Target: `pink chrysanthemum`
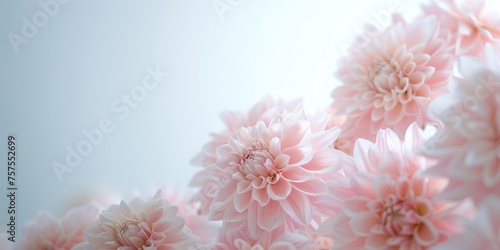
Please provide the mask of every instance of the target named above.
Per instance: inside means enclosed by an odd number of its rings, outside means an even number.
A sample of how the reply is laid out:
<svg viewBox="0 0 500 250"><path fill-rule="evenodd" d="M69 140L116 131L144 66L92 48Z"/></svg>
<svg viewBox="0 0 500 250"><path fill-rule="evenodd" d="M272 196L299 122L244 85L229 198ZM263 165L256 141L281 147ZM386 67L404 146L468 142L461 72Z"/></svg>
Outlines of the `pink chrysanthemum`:
<svg viewBox="0 0 500 250"><path fill-rule="evenodd" d="M275 100L271 97L267 96L260 102L256 104L245 114L237 112L227 111L222 114L221 117L227 127L224 131L217 133L211 133L212 139L209 143L205 144L202 151L192 160L192 164L207 167L212 164L217 160L216 148L220 146L228 143L229 138L234 137L237 133L238 129L255 125L260 121L267 125L273 119L278 115L285 111L294 112L302 109L302 103L300 99L289 102L285 102L282 100ZM200 212L203 214L209 214L209 206L211 198L206 196L209 190L218 180L222 176L211 176L209 179L202 171L193 178L192 185L201 186L204 191L197 196L196 199L201 202Z"/></svg>
<svg viewBox="0 0 500 250"><path fill-rule="evenodd" d="M452 72L454 57L452 40L449 32L440 29L435 17L431 16L421 19L409 24L406 23L397 15L393 25L383 32L374 32L371 38L360 52L354 53L340 62L340 68L336 75L342 81L343 85L335 89L331 95L334 99L333 106L337 111L337 115L345 115L347 119L342 127L342 133L339 138L344 144L353 146L356 139L361 138L373 140L378 130L388 128L396 132L399 136L403 136L407 127L414 122L421 127L431 121L426 114L428 105L434 97L446 91L446 84Z"/></svg>
<svg viewBox="0 0 500 250"><path fill-rule="evenodd" d="M461 55L483 56L484 46L488 43L496 44L496 46L500 46L500 17L498 14L500 9L497 1L475 0L433 0L431 4L423 5L424 13L438 16L441 22L441 26L449 30L455 34L457 46L456 54Z"/></svg>
<svg viewBox="0 0 500 250"><path fill-rule="evenodd" d="M23 250L46 250L53 249L64 250L69 250L83 242L85 238L84 230L93 223L99 212L99 208L93 204L92 204L76 208L69 210L62 218L57 219L45 212L39 213L35 220L27 223L25 226L19 243L15 245L14 249Z"/></svg>
<svg viewBox="0 0 500 250"><path fill-rule="evenodd" d="M165 199L161 199L159 191L152 200L146 201L139 198L134 199L128 203L123 201L118 205L112 205L108 210L104 211L99 215L99 219L90 227L85 231L87 235L87 242L85 249L93 250L94 249L118 249L129 250L142 249L147 250L160 249L164 250L169 249L187 249L196 245L199 240L196 236L192 235L188 228L184 227L184 219L176 215L177 213L177 207L169 205Z"/></svg>
<svg viewBox="0 0 500 250"><path fill-rule="evenodd" d="M449 179L450 183L443 194L443 198L458 200L471 197L477 204L488 194L500 195L500 88L500 68L490 68L477 59L464 57L459 60L459 70L463 78L457 78L453 85L452 92L437 99L431 105L431 112L442 121L444 129L426 142L423 151L425 155L437 161L437 166L431 169L430 172Z"/></svg>
<svg viewBox="0 0 500 250"><path fill-rule="evenodd" d="M472 206L459 206L448 202L435 200L436 195L440 193L446 184L445 180L425 176L421 172L427 168L427 160L421 156L415 155L416 148L420 146L423 141L422 133L416 124L412 124L407 131L403 144L395 133L389 129L380 131L377 135L375 144L363 139L357 140L354 151L354 160L358 171L350 174L348 178L335 180L328 183L329 196L326 196L322 202L330 204L330 208L335 216L325 222L320 228L319 232L331 237L334 241L333 249L426 249L446 239L448 235L455 233L459 230L459 214Z"/></svg>
<svg viewBox="0 0 500 250"><path fill-rule="evenodd" d="M335 128L325 130L328 120L328 115L320 115L313 117L309 117L303 112L285 112L274 119L267 125L263 122L258 122L256 126L240 128L236 136L229 139L229 143L217 148L218 160L204 170L203 174L209 179L215 179L216 183L204 195L211 198L209 217L214 220L222 220L225 225L224 230L244 224L251 237L257 239L262 232L270 232L278 228L292 230L306 227L321 220L320 207L315 203L316 199L324 193L325 185L325 179L332 178L341 167L349 158L340 151L333 149L332 145L341 129ZM236 225L228 227L229 223ZM206 192L203 188L200 193Z"/></svg>
<svg viewBox="0 0 500 250"><path fill-rule="evenodd" d="M463 233L452 236L444 243L436 246L433 250L464 249L487 249L496 250L500 249L500 198L495 196L488 196L480 206L477 213L477 217L473 221L466 223L465 230Z"/></svg>

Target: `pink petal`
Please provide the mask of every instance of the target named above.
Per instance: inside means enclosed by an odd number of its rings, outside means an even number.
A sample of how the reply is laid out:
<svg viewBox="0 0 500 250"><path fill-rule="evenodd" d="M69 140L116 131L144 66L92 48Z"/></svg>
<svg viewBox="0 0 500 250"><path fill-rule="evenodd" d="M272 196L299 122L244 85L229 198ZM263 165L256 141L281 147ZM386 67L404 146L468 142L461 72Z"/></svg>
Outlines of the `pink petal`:
<svg viewBox="0 0 500 250"><path fill-rule="evenodd" d="M311 138L311 142L310 142L312 146L314 151L317 152L317 151L333 144L333 143L338 137L340 135L341 129L337 127L336 127L331 128L331 129L323 131L322 132L313 134Z"/></svg>
<svg viewBox="0 0 500 250"><path fill-rule="evenodd" d="M295 192L289 196L286 200L279 200L281 206L290 217L296 222L303 226L307 225L311 221L312 211L311 203L307 198L307 196L298 192Z"/></svg>
<svg viewBox="0 0 500 250"><path fill-rule="evenodd" d="M421 197L417 197L415 200L415 209L418 215L424 218L432 215L434 211L434 207L432 203L432 202L425 198Z"/></svg>
<svg viewBox="0 0 500 250"><path fill-rule="evenodd" d="M368 212L364 212L366 213L360 213L353 217L351 217L350 224L351 225L354 232L359 235L363 236L367 236L371 235L371 231L375 226L380 224L380 220L377 216L372 213Z"/></svg>
<svg viewBox="0 0 500 250"><path fill-rule="evenodd" d="M260 206L266 206L270 200L270 197L268 196L268 192L263 188L259 189L253 189L252 192L252 198L259 203Z"/></svg>
<svg viewBox="0 0 500 250"><path fill-rule="evenodd" d="M281 173L281 174L283 178L291 182L304 182L312 179L315 177L314 173L313 173L302 167L290 167L286 169Z"/></svg>
<svg viewBox="0 0 500 250"><path fill-rule="evenodd" d="M258 206L258 212L257 223L259 227L267 231L271 231L281 226L284 222L285 218L285 214L281 208L280 203L276 201L271 201L265 206Z"/></svg>
<svg viewBox="0 0 500 250"><path fill-rule="evenodd" d="M316 179L309 180L309 181L293 183L293 187L301 192L306 194L310 196L317 196L321 195L325 192L326 182L318 178L314 178Z"/></svg>
<svg viewBox="0 0 500 250"><path fill-rule="evenodd" d="M281 176L277 174L278 180L277 182L273 184L269 184L267 187L267 193L270 198L271 199L275 200L279 200L286 199L292 191L292 187L290 183L285 179L280 177Z"/></svg>
<svg viewBox="0 0 500 250"><path fill-rule="evenodd" d="M372 234L368 236L366 240L366 247L370 249L380 249L380 250L389 248L388 243L388 241L390 237L389 235L379 234Z"/></svg>
<svg viewBox="0 0 500 250"><path fill-rule="evenodd" d="M290 156L283 154L279 154L274 160L274 164L275 168L280 170L285 169L288 165L289 159L290 161Z"/></svg>
<svg viewBox="0 0 500 250"><path fill-rule="evenodd" d="M355 216L359 213L366 212L370 210L367 205L370 200L370 199L364 197L358 196L354 196L354 197L347 199L344 204L344 213L348 216L353 217L351 216Z"/></svg>
<svg viewBox="0 0 500 250"><path fill-rule="evenodd" d="M250 205L252 200L252 193L251 191L248 191L244 192L237 192L234 197L234 208L237 210L235 211L241 212L245 211Z"/></svg>
<svg viewBox="0 0 500 250"><path fill-rule="evenodd" d="M283 149L294 147L301 145L302 140L303 141L308 141L310 138L311 134L310 127L308 122L303 121L292 125L293 126L286 128L283 135L281 138L281 145Z"/></svg>
<svg viewBox="0 0 500 250"><path fill-rule="evenodd" d="M430 246L436 242L438 240L439 236L439 232L435 226L429 221L428 220L424 220L420 225L419 227L415 228L414 236L415 240L419 245L424 246Z"/></svg>
<svg viewBox="0 0 500 250"><path fill-rule="evenodd" d="M300 165L304 164L308 162L312 159L313 155L313 151L311 147L309 146L306 146L302 147L295 147L287 148L282 150L282 153L286 154L290 156L289 165Z"/></svg>
<svg viewBox="0 0 500 250"><path fill-rule="evenodd" d="M324 148L324 149L317 151L309 162L301 166L310 171L322 171L333 172L338 171L340 167L339 164L339 156L340 152L331 148Z"/></svg>

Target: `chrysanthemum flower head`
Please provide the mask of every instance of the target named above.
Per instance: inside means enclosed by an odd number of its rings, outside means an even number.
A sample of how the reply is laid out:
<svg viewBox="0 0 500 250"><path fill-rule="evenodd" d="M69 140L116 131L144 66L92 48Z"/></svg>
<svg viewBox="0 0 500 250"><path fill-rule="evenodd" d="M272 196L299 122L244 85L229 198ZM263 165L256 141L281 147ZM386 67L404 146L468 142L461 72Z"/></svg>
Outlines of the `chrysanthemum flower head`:
<svg viewBox="0 0 500 250"><path fill-rule="evenodd" d="M60 249L65 249L69 250L83 242L85 238L84 230L93 223L99 212L99 208L94 204L89 204L84 206L71 209L64 216L59 219L54 218L51 214L43 211L38 214L35 220L28 222L24 227L20 242L15 244L14 249L23 250L37 250Z"/></svg>
<svg viewBox="0 0 500 250"><path fill-rule="evenodd" d="M123 201L118 205L113 205L107 210L102 212L96 222L85 231L87 235L87 243L84 249L121 249L125 250L140 249L149 250L158 249L187 249L197 244L199 240L196 236L192 235L188 228L184 226L184 219L176 215L177 213L177 207L170 205L165 199L161 199L159 191L152 200L145 201L140 198L136 198L127 203Z"/></svg>
<svg viewBox="0 0 500 250"><path fill-rule="evenodd" d="M382 32L374 32L369 40L359 53L353 53L349 57L341 59L337 76L343 84L334 90L332 94L334 107L339 115L345 115L346 119L342 127L341 141L351 141L352 147L356 138L364 138L372 141L379 129L389 128L402 137L407 127L414 122L421 127L431 121L426 113L430 100L446 91L446 84L452 72L454 60L454 48L450 33L439 28L438 22L433 15L408 24L397 15L393 24Z"/></svg>
<svg viewBox="0 0 500 250"><path fill-rule="evenodd" d="M281 99L277 100L267 95L262 101L256 104L245 114L238 112L227 111L222 114L221 117L226 126L225 130L221 132L211 134L212 140L204 146L202 151L192 160L192 163L206 168L212 164L217 160L216 148L222 145L227 144L230 138L235 136L240 128L252 126L256 125L259 121L264 123L267 126L271 120L285 111L290 112L301 110L303 105L300 99L286 102ZM209 212L208 204L210 204L211 198L206 196L209 190L221 176L207 176L203 170L197 174L192 180L191 185L196 186L201 186L204 191L199 194L196 199L201 202L200 212L203 214L208 214Z"/></svg>
<svg viewBox="0 0 500 250"><path fill-rule="evenodd" d="M450 234L456 233L459 228L459 212L469 211L470 206L460 206L447 202L434 199L443 189L446 184L446 180L435 178L429 178L422 173L427 167L427 162L425 158L414 154L423 141L423 134L416 124L412 124L406 132L405 141L401 142L397 134L388 129L379 131L375 143L362 139L357 140L354 152L354 160L358 171L351 174L346 178L329 182L328 189L329 194L322 202L329 204L334 216L323 224L320 228L320 233L330 236L334 241L333 249L426 249L444 240Z"/></svg>
<svg viewBox="0 0 500 250"><path fill-rule="evenodd" d="M207 191L203 189L200 192L211 198L209 215L212 220L222 220L226 229L229 222L237 226L244 225L251 236L256 239L264 232L270 232L279 228L290 230L298 229L310 226L313 222L320 223L322 208L315 203L316 199L324 193L325 185L325 179L333 178L341 167L349 162L349 157L338 150L333 149L332 145L340 131L339 127L325 130L329 116L324 114L310 117L302 111L300 112L286 112L276 117L267 125L263 122L259 122L254 126L240 128L234 138L230 138L228 143L217 148L218 160L203 171L207 178L216 180L215 184Z"/></svg>

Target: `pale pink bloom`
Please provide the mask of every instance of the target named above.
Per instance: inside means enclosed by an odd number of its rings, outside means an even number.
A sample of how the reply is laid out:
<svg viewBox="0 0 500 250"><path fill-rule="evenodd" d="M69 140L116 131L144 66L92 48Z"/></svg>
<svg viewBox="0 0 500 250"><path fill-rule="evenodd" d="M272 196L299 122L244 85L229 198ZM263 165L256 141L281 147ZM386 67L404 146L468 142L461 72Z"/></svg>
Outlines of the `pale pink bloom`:
<svg viewBox="0 0 500 250"><path fill-rule="evenodd" d="M138 249L151 250L156 249L160 250L173 249L187 249L197 244L199 240L196 236L192 235L188 228L184 226L184 219L176 215L177 213L177 207L170 205L165 199L161 199L159 191L152 200L145 201L140 198L136 198L127 203L123 201L118 205L113 205L99 215L99 219L90 227L85 232L87 235L87 243L84 249L103 249L101 250L109 249L132 250Z"/></svg>
<svg viewBox="0 0 500 250"><path fill-rule="evenodd" d="M353 147L355 139L362 138L373 140L379 129L389 128L402 137L407 127L415 121L420 128L431 122L426 113L428 105L433 98L447 91L446 85L451 75L455 56L453 52L454 48L450 33L445 30L441 30L435 17L430 16L408 24L397 15L393 24L383 32L373 32L367 44L358 52L352 54L339 62L340 67L336 75L343 84L332 92L332 96L334 100L332 105L337 111L337 115L346 115L346 122L341 126L342 130L341 139L346 146Z"/></svg>
<svg viewBox="0 0 500 250"><path fill-rule="evenodd" d="M463 78L457 78L453 85L452 92L437 99L433 102L430 109L435 116L440 119L443 124L444 129L426 142L422 150L427 156L436 160L438 165L431 169L431 173L448 178L450 183L443 194L443 198L458 200L471 197L477 205L488 194L500 195L500 71L495 64L492 69L477 59L464 57L459 60L459 70Z"/></svg>
<svg viewBox="0 0 500 250"><path fill-rule="evenodd" d="M441 192L446 184L446 180L427 177L421 173L427 168L427 162L424 157L416 155L415 151L423 141L423 134L414 122L406 132L405 141L401 142L397 134L389 129L379 131L375 143L362 139L357 140L354 151L354 159L358 172L346 173L349 177L332 181L328 185L329 195L324 198L322 202L329 205L334 216L328 220L320 227L319 232L334 239L333 249L426 249L444 240L450 235L456 233L460 230L460 214L464 214L473 206L452 203L434 199Z"/></svg>
<svg viewBox="0 0 500 250"><path fill-rule="evenodd" d="M288 232L282 233L276 236L269 234L257 240L252 239L248 234L242 231L229 231L224 234L221 240L222 245L217 246L212 250L230 250L234 249L239 250L314 250L318 249L318 246L315 242L309 235L302 231Z"/></svg>
<svg viewBox="0 0 500 250"><path fill-rule="evenodd" d="M220 223L208 220L208 216L199 213L200 206L200 202L192 202L192 198L195 193L191 189L189 191L179 187L167 186L161 190L161 198L165 199L169 204L178 208L177 215L185 220L185 226L196 236L201 239L200 245L215 240L220 228ZM131 192L131 195L126 197L125 200L129 200L140 197L144 199L152 199L157 192L157 189L152 189L145 195L140 191L136 189Z"/></svg>
<svg viewBox="0 0 500 250"><path fill-rule="evenodd" d="M285 112L274 119L267 125L262 121L251 127L240 128L234 138L230 138L228 143L217 148L218 160L203 171L207 178L217 180L209 190L203 189L199 193L209 192L203 195L211 198L209 216L213 220L222 220L224 224L224 230L244 225L252 238L258 238L261 233L279 229L292 230L317 225L321 221L322 207L315 203L316 199L324 193L325 187L325 179L333 178L344 164L348 164L350 158L340 151L333 149L332 145L340 132L340 128L325 129L329 116L324 114L310 117L303 112ZM228 226L229 221L233 226Z"/></svg>
<svg viewBox="0 0 500 250"><path fill-rule="evenodd" d="M300 99L295 100L290 102L286 102L280 99L276 100L269 96L266 96L262 101L256 104L246 113L244 113L229 111L222 113L221 118L224 122L226 126L225 130L218 133L211 133L212 140L209 143L205 144L202 151L192 160L192 164L198 165L203 167L207 167L212 164L217 160L216 148L229 142L229 138L234 137L239 129L243 127L254 126L260 121L267 125L274 118L285 111L292 112L301 110L303 105ZM208 214L209 209L208 206L211 202L211 198L206 196L209 190L218 180L222 176L208 176L203 173L205 172L199 172L193 179L191 184L195 186L200 186L205 190L196 197L199 202L200 200L202 205L200 208L201 213Z"/></svg>
<svg viewBox="0 0 500 250"><path fill-rule="evenodd" d="M484 47L488 42L500 46L500 17L498 14L500 11L498 1L474 0L433 0L430 4L422 6L426 15L436 15L440 20L441 26L451 31L456 37L456 53L459 55L469 55L482 57L484 55L483 51Z"/></svg>
<svg viewBox="0 0 500 250"><path fill-rule="evenodd" d="M495 196L489 196L484 199L484 202L479 207L477 215L475 219L465 225L465 230L463 233L452 236L447 241L431 249L436 250L459 249L483 249L500 250L500 198Z"/></svg>
<svg viewBox="0 0 500 250"><path fill-rule="evenodd" d="M85 206L71 209L64 216L59 219L55 218L47 212L40 212L34 220L27 223L24 226L19 243L16 243L14 249L23 250L50 250L54 249L61 250L67 250L71 249L80 243L84 241L85 237L84 230L91 225L96 218L99 212L99 208L95 204L90 204Z"/></svg>

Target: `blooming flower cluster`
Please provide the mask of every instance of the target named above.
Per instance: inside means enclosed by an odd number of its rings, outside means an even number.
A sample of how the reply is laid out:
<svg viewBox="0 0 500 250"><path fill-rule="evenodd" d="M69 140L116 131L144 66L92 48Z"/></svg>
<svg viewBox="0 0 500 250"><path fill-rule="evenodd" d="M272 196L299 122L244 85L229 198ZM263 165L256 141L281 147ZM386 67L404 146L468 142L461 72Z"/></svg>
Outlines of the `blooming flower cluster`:
<svg viewBox="0 0 500 250"><path fill-rule="evenodd" d="M395 14L388 28L371 32L364 46L355 45L348 56L340 59L335 75L341 84L331 92L333 100L330 107L321 107L326 112L312 113L305 110L301 100L283 101L267 96L245 113L228 111L222 115L226 128L213 136L191 163L201 168L190 183L194 194L187 196L162 190L153 195L128 199L101 207L91 204L71 209L58 219L44 211L25 225L21 242L9 245L8 236L0 235L0 246L4 249L77 249L145 249L259 250L271 249L500 249L500 10L493 0L433 0L422 5L420 14L410 21L400 14ZM434 134L424 133L433 127Z"/></svg>

